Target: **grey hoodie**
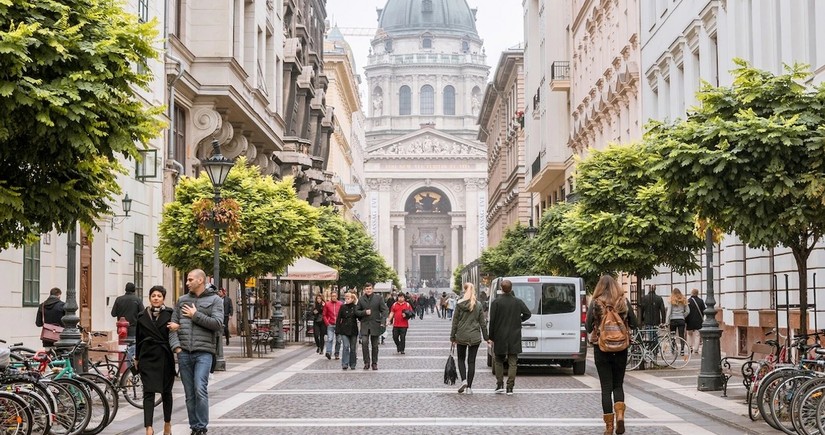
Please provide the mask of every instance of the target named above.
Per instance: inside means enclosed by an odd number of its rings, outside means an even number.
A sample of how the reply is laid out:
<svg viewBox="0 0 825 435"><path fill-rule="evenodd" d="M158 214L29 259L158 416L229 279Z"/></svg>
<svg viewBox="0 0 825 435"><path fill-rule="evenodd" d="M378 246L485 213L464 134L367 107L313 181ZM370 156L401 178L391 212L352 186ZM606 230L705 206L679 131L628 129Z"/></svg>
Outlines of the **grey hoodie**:
<svg viewBox="0 0 825 435"><path fill-rule="evenodd" d="M194 296L191 292L181 296L174 308L171 321L180 325L178 332L170 332L169 339L170 346L173 352L178 348L191 352L203 351L215 354L216 350L216 337L223 328L223 301L212 288L208 288L198 297ZM192 319L181 315L181 308L184 304L196 306L197 311Z"/></svg>

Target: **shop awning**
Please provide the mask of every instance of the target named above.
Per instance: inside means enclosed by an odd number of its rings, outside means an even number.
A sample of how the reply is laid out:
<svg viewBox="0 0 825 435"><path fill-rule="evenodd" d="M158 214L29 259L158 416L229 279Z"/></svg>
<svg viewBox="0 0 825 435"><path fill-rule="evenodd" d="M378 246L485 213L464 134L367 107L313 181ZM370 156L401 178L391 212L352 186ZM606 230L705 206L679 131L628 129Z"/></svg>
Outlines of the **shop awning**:
<svg viewBox="0 0 825 435"><path fill-rule="evenodd" d="M305 257L301 257L287 268L285 275L281 275L281 280L286 281L336 281L338 278L338 273L335 269L314 260ZM265 277L268 279L275 279L275 275L269 274Z"/></svg>

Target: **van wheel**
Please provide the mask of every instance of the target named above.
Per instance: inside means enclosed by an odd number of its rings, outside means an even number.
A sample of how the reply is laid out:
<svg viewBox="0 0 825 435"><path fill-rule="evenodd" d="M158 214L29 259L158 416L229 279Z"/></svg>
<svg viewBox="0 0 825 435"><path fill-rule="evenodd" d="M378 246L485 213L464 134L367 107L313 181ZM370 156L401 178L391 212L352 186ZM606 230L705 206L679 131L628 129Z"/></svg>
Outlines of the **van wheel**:
<svg viewBox="0 0 825 435"><path fill-rule="evenodd" d="M488 352L487 355L487 366L489 367L493 367L493 362L492 357Z"/></svg>
<svg viewBox="0 0 825 435"><path fill-rule="evenodd" d="M586 374L585 373L586 365L586 361L578 361L573 363L573 374L578 376Z"/></svg>

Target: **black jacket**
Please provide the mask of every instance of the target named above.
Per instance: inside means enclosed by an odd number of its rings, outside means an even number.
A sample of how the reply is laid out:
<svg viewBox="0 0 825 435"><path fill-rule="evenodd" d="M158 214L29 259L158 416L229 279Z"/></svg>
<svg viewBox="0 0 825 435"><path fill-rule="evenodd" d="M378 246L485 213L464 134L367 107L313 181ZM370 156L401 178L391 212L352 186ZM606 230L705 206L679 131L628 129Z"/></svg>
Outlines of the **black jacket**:
<svg viewBox="0 0 825 435"><path fill-rule="evenodd" d="M642 325L651 326L659 325L665 323L667 318L667 314L662 297L654 293L650 292L642 297L640 305L641 305L641 321Z"/></svg>
<svg viewBox="0 0 825 435"><path fill-rule="evenodd" d="M231 299L228 295L223 298L224 308L224 318L227 319L233 315L234 311L233 304Z"/></svg>
<svg viewBox="0 0 825 435"><path fill-rule="evenodd" d="M388 313L388 308L381 296L374 293L370 296L362 295L357 304L356 309L356 316L361 320L361 331L362 335L379 336L383 331L381 330L385 323ZM371 310L370 315L365 314L367 309Z"/></svg>
<svg viewBox="0 0 825 435"><path fill-rule="evenodd" d="M493 350L496 355L517 354L522 352L521 339L521 323L527 320L531 317L531 313L529 309L523 301L515 296L510 292L496 298L491 305L490 314L489 337L493 342Z"/></svg>
<svg viewBox="0 0 825 435"><path fill-rule="evenodd" d="M136 325L136 359L138 359L138 369L140 374L144 392L160 393L171 392L175 377L175 369L174 358L169 343L169 332L167 325L171 320L173 312L171 308L166 307L160 312L157 321L153 320L148 310L144 310L138 314Z"/></svg>
<svg viewBox="0 0 825 435"><path fill-rule="evenodd" d="M111 315L116 318L124 317L129 322L128 337L134 337L136 332L137 315L145 309L141 299L134 293L127 293L116 298L116 299L111 311Z"/></svg>
<svg viewBox="0 0 825 435"><path fill-rule="evenodd" d="M42 327L44 323L43 319L45 318L45 323L62 326L62 318L65 314L64 303L57 296L49 296L38 308L35 322L37 327Z"/></svg>
<svg viewBox="0 0 825 435"><path fill-rule="evenodd" d="M701 329L704 317L704 313L706 306L703 300L697 296L691 296L688 301L688 306L690 310L686 318L686 322L687 330L697 330Z"/></svg>
<svg viewBox="0 0 825 435"><path fill-rule="evenodd" d="M358 325L356 313L356 303L350 304L343 304L340 309L335 323L336 327L336 333L345 336L354 336L358 335Z"/></svg>

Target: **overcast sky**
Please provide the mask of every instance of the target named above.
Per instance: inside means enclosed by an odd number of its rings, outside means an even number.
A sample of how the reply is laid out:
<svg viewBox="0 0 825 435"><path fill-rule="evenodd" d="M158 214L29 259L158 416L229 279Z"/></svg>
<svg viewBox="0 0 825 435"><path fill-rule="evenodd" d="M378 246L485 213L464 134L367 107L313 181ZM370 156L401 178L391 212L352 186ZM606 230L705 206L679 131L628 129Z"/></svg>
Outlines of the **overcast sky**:
<svg viewBox="0 0 825 435"><path fill-rule="evenodd" d="M487 58L487 63L491 68L490 75L494 74L494 69L503 50L521 43L523 39L523 12L521 0L467 0L468 6L478 8L476 25L480 36L484 41ZM388 0L327 0L327 14L331 24L349 28L377 28L376 8L383 8ZM367 56L373 34L364 37L345 35L354 53L359 74L364 78L364 72L363 68L367 63Z"/></svg>

